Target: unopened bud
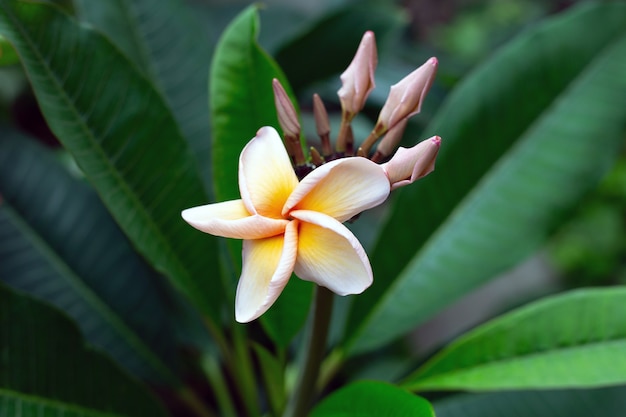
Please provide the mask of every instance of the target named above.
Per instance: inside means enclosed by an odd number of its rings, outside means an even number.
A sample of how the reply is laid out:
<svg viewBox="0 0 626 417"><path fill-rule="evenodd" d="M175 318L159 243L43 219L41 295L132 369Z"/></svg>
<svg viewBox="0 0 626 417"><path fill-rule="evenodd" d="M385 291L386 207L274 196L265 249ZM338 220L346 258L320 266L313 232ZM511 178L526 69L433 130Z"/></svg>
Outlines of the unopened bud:
<svg viewBox="0 0 626 417"><path fill-rule="evenodd" d="M435 162L440 147L441 137L435 136L409 148L400 147L390 161L381 165L388 177L391 185L391 190L407 185L428 174L434 170Z"/></svg>
<svg viewBox="0 0 626 417"><path fill-rule="evenodd" d="M322 143L322 151L324 155L330 155L332 152L329 135L330 133L330 125L328 115L325 107L322 100L318 94L313 94L313 104L314 116L316 125L316 129Z"/></svg>
<svg viewBox="0 0 626 417"><path fill-rule="evenodd" d="M381 134L392 128L399 122L419 112L421 107L422 102L431 86L435 76L438 63L437 59L433 57L421 66L408 75L396 84L391 87L389 95L381 111L375 128Z"/></svg>
<svg viewBox="0 0 626 417"><path fill-rule="evenodd" d="M369 94L375 86L374 79L374 73L377 62L377 53L375 40L373 32L367 31L363 36L353 60L340 77L342 82L342 87L337 91L341 104L343 113L343 117L349 121L358 113L362 110Z"/></svg>
<svg viewBox="0 0 626 417"><path fill-rule="evenodd" d="M285 136L289 136L298 138L300 135L300 126L297 114L292 102L291 101L283 87L277 79L273 79L272 85L273 87L275 102L279 124L283 130Z"/></svg>

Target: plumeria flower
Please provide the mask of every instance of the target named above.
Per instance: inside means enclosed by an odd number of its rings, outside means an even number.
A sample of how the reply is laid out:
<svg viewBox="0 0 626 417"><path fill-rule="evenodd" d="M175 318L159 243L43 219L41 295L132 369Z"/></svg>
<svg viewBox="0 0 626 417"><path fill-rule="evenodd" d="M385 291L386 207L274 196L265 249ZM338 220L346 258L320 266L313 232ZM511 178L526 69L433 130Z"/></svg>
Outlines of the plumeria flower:
<svg viewBox="0 0 626 417"><path fill-rule="evenodd" d="M342 76L343 86L340 93L344 116L335 149L330 146L328 117L320 97L314 96L314 109L317 128L322 144L322 154L313 147L307 159L299 142L300 128L295 109L278 80L273 83L279 122L284 131L284 142L273 127L262 127L241 152L238 167L240 199L191 208L183 211L182 216L190 225L206 233L229 238L243 239L243 264L235 301L235 317L238 322L248 322L257 318L271 307L283 290L293 273L301 279L314 282L340 295L359 294L371 285L374 276L367 256L358 240L343 223L384 202L392 190L407 185L431 172L440 146L440 137L434 137L409 148L399 148L393 157L389 156L403 132L406 119L417 111L434 75L437 61L429 60L417 79L413 72L409 82L401 82L393 87L391 100L400 109L393 122L369 136L372 143L382 134L387 133L372 158L361 148L354 155L350 119L362 108L373 85L373 70L377 57L372 33L367 31L351 66ZM386 104L388 113L395 111ZM410 97L413 92L420 97Z"/></svg>

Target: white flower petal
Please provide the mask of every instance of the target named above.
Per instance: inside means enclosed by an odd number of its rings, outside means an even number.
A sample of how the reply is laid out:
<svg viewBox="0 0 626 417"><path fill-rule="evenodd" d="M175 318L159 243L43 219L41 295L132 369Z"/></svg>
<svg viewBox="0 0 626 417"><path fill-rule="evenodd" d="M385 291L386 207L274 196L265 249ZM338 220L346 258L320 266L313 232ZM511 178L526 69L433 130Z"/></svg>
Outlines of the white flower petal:
<svg viewBox="0 0 626 417"><path fill-rule="evenodd" d="M290 212L293 217L300 220L298 240L298 254L294 270L299 278L317 283L340 295L357 294L362 292L371 285L373 278L371 267L365 251L355 236L342 224L333 218L320 213L304 210Z"/></svg>
<svg viewBox="0 0 626 417"><path fill-rule="evenodd" d="M298 227L298 221L293 221L288 224L284 235L258 240L244 240L243 245L243 267L236 294L235 311L236 320L241 323L245 323L257 318L271 307L286 285L293 271L297 253Z"/></svg>
<svg viewBox="0 0 626 417"><path fill-rule="evenodd" d="M308 210L323 213L343 222L365 210L376 206L385 201L390 191L390 183L383 169L377 164L365 158L359 157L350 157L329 162L316 169L306 176L297 186L286 202L282 212L285 216L290 210Z"/></svg>
<svg viewBox="0 0 626 417"><path fill-rule="evenodd" d="M207 233L223 237L243 239L258 239L277 235L283 233L288 222L287 220L282 220L267 218L257 215L250 215L241 200L232 200L224 202L195 207L184 210L181 214L184 220L197 229Z"/></svg>
<svg viewBox="0 0 626 417"><path fill-rule="evenodd" d="M281 210L286 200L298 183L298 180L282 141L275 129L271 127L263 127L258 131L256 136L247 144L240 155L239 168L239 184L241 196L245 206L251 214L259 214L266 217L281 218Z"/></svg>

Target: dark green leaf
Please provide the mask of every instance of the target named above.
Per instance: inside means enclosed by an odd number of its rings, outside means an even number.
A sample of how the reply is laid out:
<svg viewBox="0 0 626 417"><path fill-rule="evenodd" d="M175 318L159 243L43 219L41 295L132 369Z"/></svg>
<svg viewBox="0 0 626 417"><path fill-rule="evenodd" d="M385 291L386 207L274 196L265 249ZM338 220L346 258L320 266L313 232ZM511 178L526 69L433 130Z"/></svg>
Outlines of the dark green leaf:
<svg viewBox="0 0 626 417"><path fill-rule="evenodd" d="M626 396L626 387L621 386L591 390L532 391L522 392L509 392L469 395L459 395L433 403L437 417L587 417L591 416L616 417L623 417L626 412L626 404L624 400Z"/></svg>
<svg viewBox="0 0 626 417"><path fill-rule="evenodd" d="M380 346L420 323L454 300L516 264L538 247L553 228L564 219L563 212L576 204L610 167L623 142L626 119L626 3L603 3L584 5L519 36L468 78L455 90L428 129L429 133L442 135L443 141L436 171L424 180L401 190L371 258L375 277L373 286L356 299L348 327L353 331L351 344L356 352Z"/></svg>
<svg viewBox="0 0 626 417"><path fill-rule="evenodd" d="M313 289L313 285L311 282L302 280L293 275L278 300L272 306L262 317L262 322L267 333L280 348L287 348L292 339L301 329L307 318L312 299Z"/></svg>
<svg viewBox="0 0 626 417"><path fill-rule="evenodd" d="M8 128L0 128L0 242L0 281L12 287L47 301L64 311L76 321L87 341L109 354L119 363L135 374L143 378L175 381L170 368L173 364L176 346L166 307L167 300L159 290L160 278L133 250L130 244L105 209L94 191L82 181L71 177L51 154Z"/></svg>
<svg viewBox="0 0 626 417"><path fill-rule="evenodd" d="M359 381L346 386L334 392L320 402L311 413L311 417L349 417L353 416L366 417L435 417L432 406L424 399L387 383L372 381Z"/></svg>
<svg viewBox="0 0 626 417"><path fill-rule="evenodd" d="M195 17L181 0L78 0L77 4L81 17L110 38L146 75L162 94L173 115L196 157L207 188L211 188L210 175L210 133L208 115L208 95L207 91L209 63L213 45L208 38Z"/></svg>
<svg viewBox="0 0 626 417"><path fill-rule="evenodd" d="M13 43L21 58L47 122L95 187L106 206L136 247L157 269L162 272L206 314L218 318L222 300L220 282L217 278L216 247L213 239L194 230L181 219L180 210L206 202L206 196L195 164L171 114L160 96L128 60L102 35L80 26L56 8L42 4L0 0L0 31ZM33 10L46 15L47 23L41 26L38 19L31 19Z"/></svg>
<svg viewBox="0 0 626 417"><path fill-rule="evenodd" d="M251 6L243 11L227 28L218 43L212 65L210 101L213 124L213 172L215 191L219 200L239 199L237 168L240 153L249 140L253 138L260 127L267 125L278 127L272 85L272 78L278 78L289 92L289 86L281 70L267 53L261 49L256 40L259 26L256 6ZM303 325L312 294L310 284L292 283L288 292L295 291L291 296L284 294L276 302L270 314L262 316L261 320L270 335L278 345L285 347ZM241 252L232 255L239 257Z"/></svg>
<svg viewBox="0 0 626 417"><path fill-rule="evenodd" d="M402 385L412 390L446 390L455 389L478 390L556 388L579 388L626 384L626 364L623 360L626 346L626 288L607 288L579 290L552 297L536 302L500 317L467 333L430 360L404 381Z"/></svg>
<svg viewBox="0 0 626 417"><path fill-rule="evenodd" d="M167 416L154 397L141 385L119 369L111 360L97 352L86 347L81 339L77 328L63 315L52 308L25 296L18 295L0 284L0 345L2 352L0 363L0 408L3 416L54 416L61 415L75 417L125 417Z"/></svg>

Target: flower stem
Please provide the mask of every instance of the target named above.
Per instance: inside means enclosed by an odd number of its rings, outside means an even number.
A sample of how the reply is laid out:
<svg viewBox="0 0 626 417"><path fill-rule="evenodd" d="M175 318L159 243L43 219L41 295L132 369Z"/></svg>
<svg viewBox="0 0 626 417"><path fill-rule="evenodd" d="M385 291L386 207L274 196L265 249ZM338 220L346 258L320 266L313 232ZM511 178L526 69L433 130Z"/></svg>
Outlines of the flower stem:
<svg viewBox="0 0 626 417"><path fill-rule="evenodd" d="M200 400L195 392L186 387L179 391L178 392L178 396L181 401L186 404L189 408L193 412L195 416L200 417L215 417L216 415Z"/></svg>
<svg viewBox="0 0 626 417"><path fill-rule="evenodd" d="M313 399L316 393L316 386L322 360L324 356L329 325L332 313L333 295L329 290L321 286L317 286L313 308L311 312L310 324L307 337L305 341L305 347L303 367L298 380L295 391L288 404L283 417L299 417L307 415Z"/></svg>
<svg viewBox="0 0 626 417"><path fill-rule="evenodd" d="M244 326L236 324L233 328L233 335L234 353L236 377L244 405L249 416L255 417L260 415L254 374Z"/></svg>
<svg viewBox="0 0 626 417"><path fill-rule="evenodd" d="M233 402L227 388L227 384L222 374L218 360L213 355L206 355L202 360L202 367L206 374L217 401L221 417L236 417L237 415Z"/></svg>

